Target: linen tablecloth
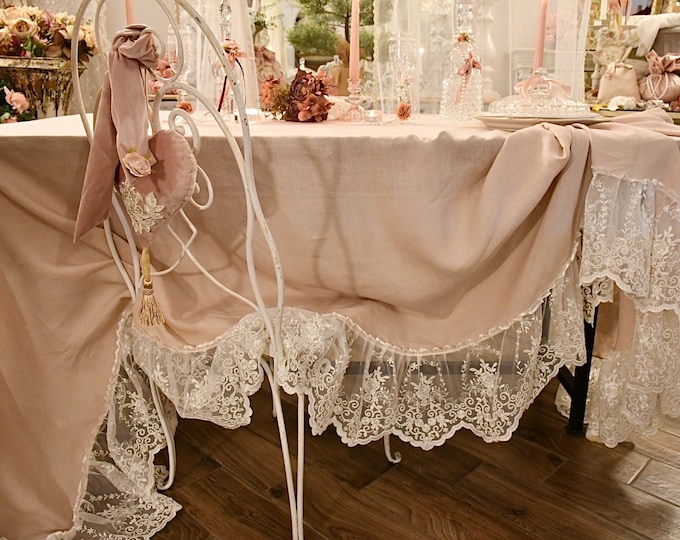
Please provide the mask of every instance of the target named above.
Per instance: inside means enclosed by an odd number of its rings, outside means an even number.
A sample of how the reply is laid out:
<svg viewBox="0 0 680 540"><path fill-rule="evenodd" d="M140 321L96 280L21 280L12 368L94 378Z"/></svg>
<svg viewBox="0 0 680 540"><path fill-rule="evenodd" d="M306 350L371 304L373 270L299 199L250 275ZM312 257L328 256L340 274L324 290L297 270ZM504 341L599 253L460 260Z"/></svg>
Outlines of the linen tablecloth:
<svg viewBox="0 0 680 540"><path fill-rule="evenodd" d="M308 125L268 122L252 125L255 173L263 209L280 252L286 281L285 356L278 365L279 382L288 390L308 394L311 427L318 433L332 423L347 444L362 444L392 433L423 449L437 446L463 426L488 440L507 440L528 405L563 362L582 363L583 285L588 285L584 306L612 300L616 287L631 297L632 311L668 319L657 328L677 328L678 222L678 129L659 111L593 127L540 125L511 134L484 128L479 122L449 126L437 118L417 117L404 124L364 126L329 123ZM100 228L75 245L71 241L88 146L76 117L0 127L0 207L2 214L3 341L0 464L0 536L41 539L51 532L84 525L83 503L94 504L91 446L102 419L132 395L121 387L145 376L129 373L127 383L115 382L120 368L129 369L131 357L159 384L181 414L235 427L249 421L248 394L256 391L262 379L254 361L266 348L257 322L242 305L213 287L185 259L172 274L153 279L168 325L143 337L129 326L127 290L112 262ZM188 215L201 231L192 248L203 264L222 281L247 292L243 255L243 195L234 168L213 125L199 121L204 138L199 161L215 185L215 207ZM678 339L640 340L636 324L624 338L602 340L604 354L627 354L642 343L663 343L665 378L660 378L654 361L647 364L655 384L639 391L647 397L645 431L661 413L679 414L677 401L656 407L659 396L667 401L680 378L664 358L678 349ZM590 405L605 404L590 419L601 437L616 416L608 443L615 444L631 431L630 420L621 420L621 400L631 392L627 380L612 391L606 362ZM138 481L134 498L119 497L119 502L149 505L150 532L173 516L177 506L154 491L152 468L127 475ZM154 244L154 265L160 270L175 259L179 247L167 236ZM267 252L255 250L266 297L274 288ZM222 376L236 366L245 378L216 385L210 375ZM641 256L628 259L630 233ZM641 267L653 278L653 289L640 273ZM650 247L666 246L661 260Z"/></svg>

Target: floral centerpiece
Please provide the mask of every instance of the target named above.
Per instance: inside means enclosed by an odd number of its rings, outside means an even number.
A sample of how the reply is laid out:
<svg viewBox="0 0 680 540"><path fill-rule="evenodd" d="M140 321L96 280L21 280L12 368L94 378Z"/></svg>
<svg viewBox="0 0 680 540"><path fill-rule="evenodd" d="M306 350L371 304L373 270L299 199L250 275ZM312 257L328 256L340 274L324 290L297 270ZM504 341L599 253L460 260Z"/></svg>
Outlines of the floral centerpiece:
<svg viewBox="0 0 680 540"><path fill-rule="evenodd" d="M75 16L62 13L53 14L33 6L26 6L22 5L6 7L0 10L0 56L28 58L42 57L53 58L71 58L71 43L74 30ZM93 28L89 25L81 25L79 33L78 50L78 62L87 63L90 57L98 53Z"/></svg>
<svg viewBox="0 0 680 540"><path fill-rule="evenodd" d="M328 112L333 104L326 98L328 94L334 94L334 80L321 71L316 75L299 69L290 85L283 84L280 78L269 75L261 86L260 98L264 106L264 111L279 119L302 122L313 121L319 122L328 119Z"/></svg>
<svg viewBox="0 0 680 540"><path fill-rule="evenodd" d="M77 54L78 71L81 73L92 56L98 52L92 27L84 23L79 29L74 28L75 16L64 13L51 13L29 5L9 5L5 2L0 10L0 78L9 82L12 89L25 95L30 103L30 112L37 118L67 113L72 91L71 56L71 45L74 35L78 33Z"/></svg>

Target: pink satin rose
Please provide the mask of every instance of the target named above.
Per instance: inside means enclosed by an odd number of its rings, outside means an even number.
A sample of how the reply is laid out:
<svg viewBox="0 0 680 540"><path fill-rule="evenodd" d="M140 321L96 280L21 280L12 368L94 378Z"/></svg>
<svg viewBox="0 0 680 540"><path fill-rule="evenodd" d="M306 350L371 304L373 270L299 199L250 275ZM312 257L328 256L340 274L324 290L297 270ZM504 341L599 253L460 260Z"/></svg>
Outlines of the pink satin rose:
<svg viewBox="0 0 680 540"><path fill-rule="evenodd" d="M148 159L134 151L132 151L125 155L122 161L123 164L133 176L142 177L149 175L151 172L151 167L149 159Z"/></svg>
<svg viewBox="0 0 680 540"><path fill-rule="evenodd" d="M5 99L8 104L12 106L15 111L20 114L28 110L30 106L29 101L23 93L10 90L6 87L3 87L5 94Z"/></svg>

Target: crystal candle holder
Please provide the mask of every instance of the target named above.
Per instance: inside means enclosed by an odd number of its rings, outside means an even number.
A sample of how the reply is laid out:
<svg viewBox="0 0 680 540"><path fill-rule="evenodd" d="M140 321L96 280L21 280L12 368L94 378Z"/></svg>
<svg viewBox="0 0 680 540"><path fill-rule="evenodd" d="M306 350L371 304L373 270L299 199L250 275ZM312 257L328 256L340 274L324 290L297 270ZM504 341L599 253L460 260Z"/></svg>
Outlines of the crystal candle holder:
<svg viewBox="0 0 680 540"><path fill-rule="evenodd" d="M362 122L362 114L359 105L361 98L361 80L348 80L348 97L349 109L343 118L344 121L351 122Z"/></svg>

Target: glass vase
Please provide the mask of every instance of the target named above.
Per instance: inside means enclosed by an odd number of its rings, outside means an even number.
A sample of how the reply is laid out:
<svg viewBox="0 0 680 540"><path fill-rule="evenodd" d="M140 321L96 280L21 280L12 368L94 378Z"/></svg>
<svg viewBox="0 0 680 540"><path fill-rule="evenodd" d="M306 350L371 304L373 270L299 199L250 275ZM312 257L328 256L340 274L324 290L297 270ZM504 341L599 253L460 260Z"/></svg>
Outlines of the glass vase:
<svg viewBox="0 0 680 540"><path fill-rule="evenodd" d="M457 29L445 62L440 114L445 117L454 121L464 121L470 119L482 111L482 80L481 65L477 47L472 28L473 18L474 2L467 0L457 0L456 5L456 13Z"/></svg>

